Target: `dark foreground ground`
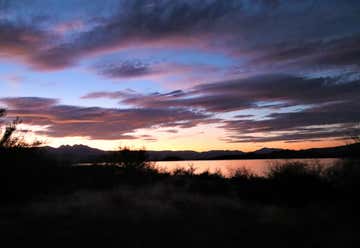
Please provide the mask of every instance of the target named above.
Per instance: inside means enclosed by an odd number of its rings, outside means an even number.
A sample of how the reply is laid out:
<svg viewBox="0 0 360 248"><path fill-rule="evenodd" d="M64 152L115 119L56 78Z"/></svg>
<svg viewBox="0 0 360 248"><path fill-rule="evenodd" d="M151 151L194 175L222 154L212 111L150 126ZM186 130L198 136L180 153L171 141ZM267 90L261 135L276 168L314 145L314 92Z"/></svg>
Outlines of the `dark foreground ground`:
<svg viewBox="0 0 360 248"><path fill-rule="evenodd" d="M37 161L38 166L28 166L18 163L14 166L3 166L1 178L0 235L3 243L10 241L12 245L40 245L45 244L51 247L65 245L135 247L266 247L270 246L283 247L360 247L360 218L358 201L360 190L360 170L358 161L351 160L324 170L314 165L296 164L279 165L270 170L266 177L257 177L245 171L238 171L229 179L217 174L204 173L200 175L194 175L192 170L178 170L171 174L157 171L146 164L137 167L95 166L88 167L48 166L49 162Z"/></svg>
<svg viewBox="0 0 360 248"><path fill-rule="evenodd" d="M20 207L9 206L1 209L1 218L2 240L11 240L12 244L21 244L26 245L43 243L53 246L62 244L67 245L77 244L82 245L107 245L111 244L121 247L147 247L151 246L186 247L191 246L210 247L243 246L260 247L272 245L279 247L359 247L360 242L358 210L348 206L313 204L296 208L269 204L250 204L226 197L192 194L171 189L165 190L160 186L133 189L124 187L105 192L84 191L53 199L33 202Z"/></svg>

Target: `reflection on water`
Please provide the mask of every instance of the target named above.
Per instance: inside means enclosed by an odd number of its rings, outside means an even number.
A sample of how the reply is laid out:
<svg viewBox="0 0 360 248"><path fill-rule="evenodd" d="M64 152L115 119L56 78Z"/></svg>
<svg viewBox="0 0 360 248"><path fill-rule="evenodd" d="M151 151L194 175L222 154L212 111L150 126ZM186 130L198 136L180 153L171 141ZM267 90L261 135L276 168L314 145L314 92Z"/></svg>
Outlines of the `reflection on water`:
<svg viewBox="0 0 360 248"><path fill-rule="evenodd" d="M274 164L299 161L308 163L312 164L316 163L323 166L328 166L332 165L340 159L328 158L323 159L277 159L267 160L263 159L243 160L209 160L181 161L163 161L155 162L156 167L163 169L170 172L175 169L180 168L188 168L191 166L195 168L195 173L200 173L206 171L213 172L219 171L225 176L229 176L235 170L241 168L245 168L251 172L258 175L264 175L269 167Z"/></svg>

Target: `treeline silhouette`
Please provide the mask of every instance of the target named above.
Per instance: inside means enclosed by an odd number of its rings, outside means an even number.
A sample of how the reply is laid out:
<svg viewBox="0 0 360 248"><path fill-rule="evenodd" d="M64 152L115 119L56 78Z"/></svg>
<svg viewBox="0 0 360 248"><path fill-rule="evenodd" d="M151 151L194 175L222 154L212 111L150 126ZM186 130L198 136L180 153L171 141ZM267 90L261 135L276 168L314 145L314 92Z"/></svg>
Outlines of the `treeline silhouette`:
<svg viewBox="0 0 360 248"><path fill-rule="evenodd" d="M212 158L214 160L220 160L243 159L282 159L305 158L360 158L360 142L349 143L351 144L336 147L326 148L316 148L301 150L282 150L271 152L264 154L258 154L254 152L247 153L242 155L232 155L220 156Z"/></svg>
<svg viewBox="0 0 360 248"><path fill-rule="evenodd" d="M53 158L37 147L17 147L15 148L1 148L0 162L1 166L1 188L2 202L22 202L59 194L66 194L80 190L99 190L115 188L122 185L142 186L161 183L166 187L175 187L193 193L229 196L244 200L262 203L281 204L292 206L299 206L314 202L328 202L337 201L350 202L357 201L355 194L360 193L360 169L358 160L348 159L342 160L336 164L327 166L322 166L315 164L299 162L291 162L271 165L264 176L255 175L245 169L235 170L230 177L226 177L219 172L213 173L208 171L197 174L194 168L179 168L171 172L157 168L155 164L147 160L146 151L142 150L134 151L124 148L108 156L105 163L74 166L72 163L64 163Z"/></svg>

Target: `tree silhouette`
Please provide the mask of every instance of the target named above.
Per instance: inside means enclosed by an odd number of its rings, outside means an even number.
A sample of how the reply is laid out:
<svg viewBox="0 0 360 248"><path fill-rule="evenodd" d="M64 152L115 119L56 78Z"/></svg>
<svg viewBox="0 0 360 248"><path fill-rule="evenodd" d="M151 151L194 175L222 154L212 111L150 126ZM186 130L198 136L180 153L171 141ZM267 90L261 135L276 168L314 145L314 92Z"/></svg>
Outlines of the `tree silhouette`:
<svg viewBox="0 0 360 248"><path fill-rule="evenodd" d="M7 143L8 143L11 138L12 135L16 129L16 123L11 123L11 124L6 126L5 129L5 130L1 137L0 142L0 147L5 147ZM6 110L4 109L0 109L0 118L5 116L6 114Z"/></svg>
<svg viewBox="0 0 360 248"><path fill-rule="evenodd" d="M38 146L40 142L27 143L22 136L14 136L15 133L17 129L18 124L22 122L21 121L18 117L12 121L6 124L4 129L5 129L0 137L0 148L13 148L17 147L18 148L22 148ZM0 109L0 118L2 118L6 116L6 110L4 109Z"/></svg>

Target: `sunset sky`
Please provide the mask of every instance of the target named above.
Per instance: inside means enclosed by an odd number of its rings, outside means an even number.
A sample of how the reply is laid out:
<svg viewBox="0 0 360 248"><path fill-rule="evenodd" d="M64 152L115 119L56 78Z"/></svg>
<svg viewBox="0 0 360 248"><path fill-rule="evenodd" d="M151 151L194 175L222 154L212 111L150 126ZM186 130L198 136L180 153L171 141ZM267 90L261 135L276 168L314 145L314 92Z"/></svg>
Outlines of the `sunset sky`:
<svg viewBox="0 0 360 248"><path fill-rule="evenodd" d="M18 116L24 121L20 126L31 140L36 138L51 146L66 144L82 144L104 149L115 149L119 146L144 147L149 150L190 150L235 149L250 151L265 147L273 147L297 149L345 144L344 138L359 130L360 116L360 0L120 0L32 0L0 0L0 106L8 109L8 119Z"/></svg>

